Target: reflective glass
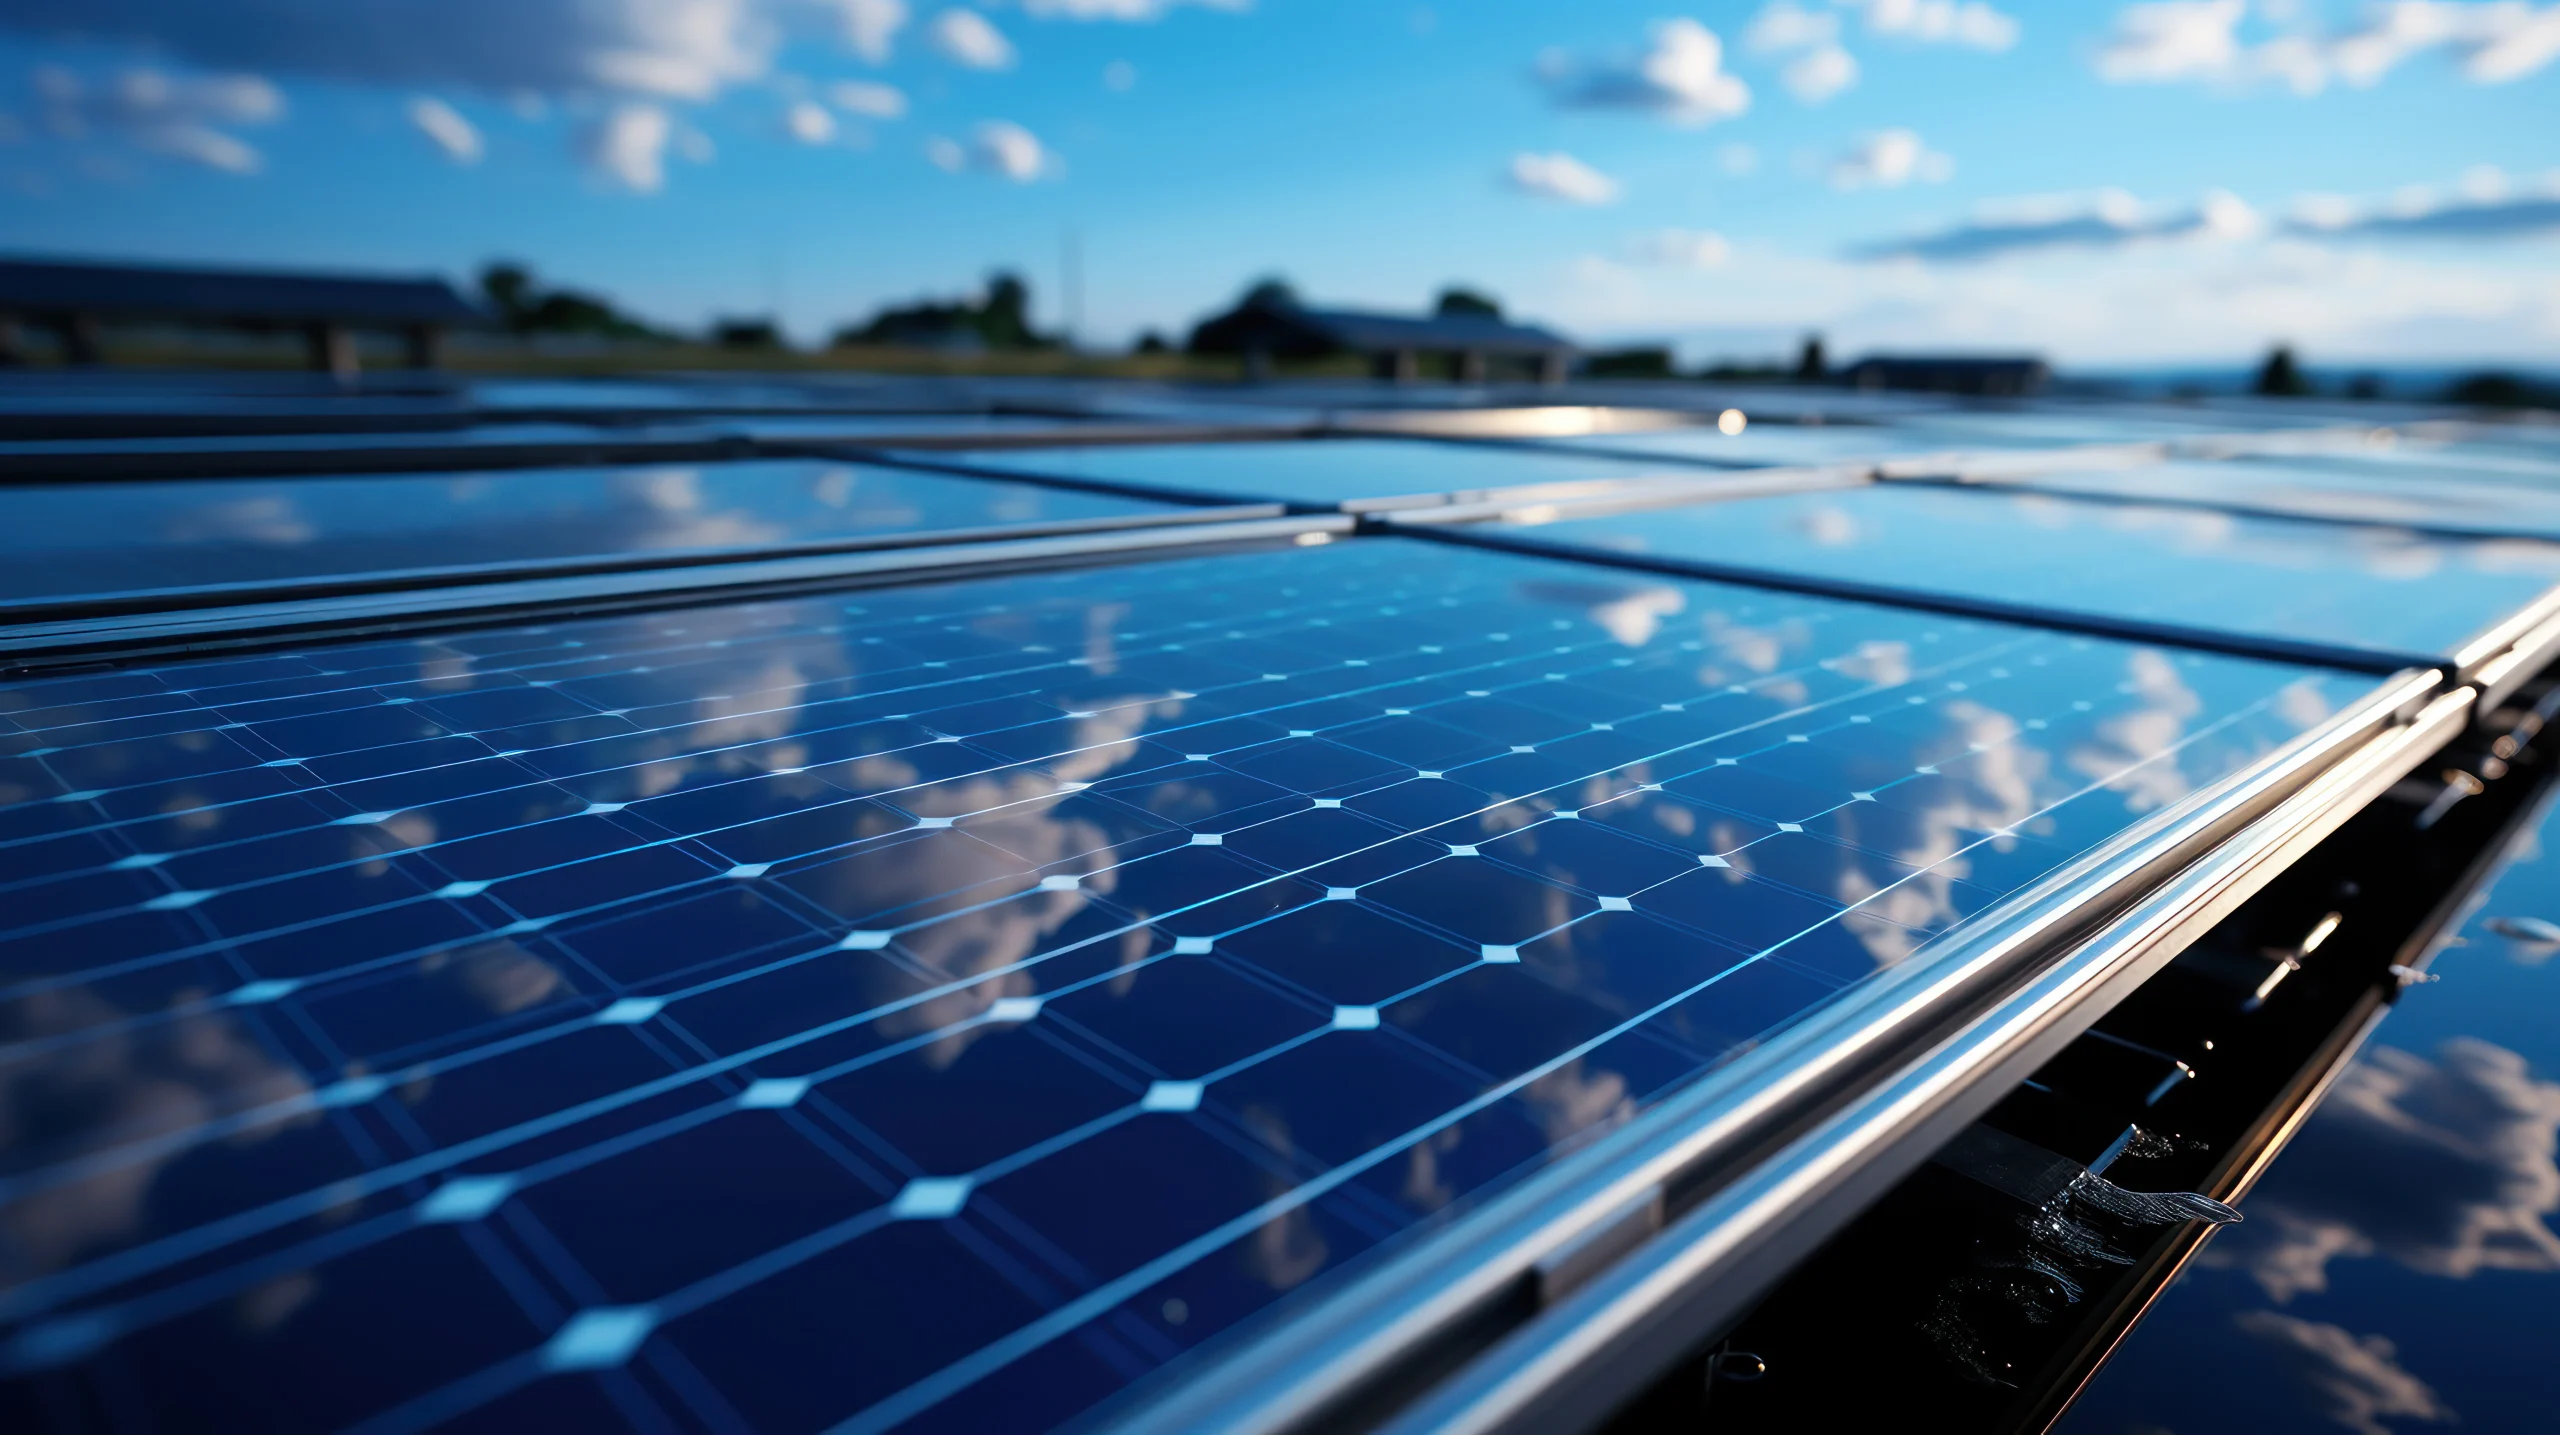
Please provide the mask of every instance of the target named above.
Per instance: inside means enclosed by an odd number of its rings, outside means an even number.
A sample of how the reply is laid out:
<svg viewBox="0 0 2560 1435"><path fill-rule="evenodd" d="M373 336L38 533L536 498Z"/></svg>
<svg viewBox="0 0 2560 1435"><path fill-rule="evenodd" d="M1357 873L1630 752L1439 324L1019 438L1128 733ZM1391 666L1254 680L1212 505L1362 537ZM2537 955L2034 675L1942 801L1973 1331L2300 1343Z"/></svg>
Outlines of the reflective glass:
<svg viewBox="0 0 2560 1435"><path fill-rule="evenodd" d="M2174 462L2139 467L2036 475L2028 485L2041 490L2234 504L2308 516L2474 533L2560 538L2560 466L2515 464L2512 471L2445 464L2387 469L2362 460L2242 460L2219 462ZM2547 486L2535 484L2536 475L2547 477Z"/></svg>
<svg viewBox="0 0 2560 1435"><path fill-rule="evenodd" d="M2163 805L2251 763L2370 686L2369 679L1382 537L1339 544L75 674L0 687L0 1055L12 1099L0 1139L0 1391L48 1421L100 1410L149 1429L419 1428L447 1420L574 1428L1037 1430L1068 1420L1204 1340L1479 1202Z"/></svg>
<svg viewBox="0 0 2560 1435"><path fill-rule="evenodd" d="M1817 579L1892 586L1918 593L2031 605L2095 617L2161 621L2227 633L2365 650L2385 658L2448 653L2560 582L2560 547L2539 541L2439 539L2399 531L2239 517L2207 510L2096 502L2049 494L1979 488L1959 490L1888 483L1850 490L1735 500L1519 527L1517 536L1559 546L1742 566Z"/></svg>
<svg viewBox="0 0 2560 1435"><path fill-rule="evenodd" d="M644 552L777 547L925 533L1067 523L1133 522L1180 511L1177 505L1015 483L816 460L765 460L715 464L545 469L409 476L90 483L0 487L0 597L19 599Z"/></svg>
<svg viewBox="0 0 2560 1435"><path fill-rule="evenodd" d="M1648 478L1696 479L1696 473L1598 456L1541 451L1522 446L1383 439L1347 439L1316 442L1248 442L972 451L931 457L982 468L1103 481L1240 501L1272 501L1355 510L1423 505L1539 486L1598 488Z"/></svg>
<svg viewBox="0 0 2560 1435"><path fill-rule="evenodd" d="M2340 1428L2530 1431L2551 1425L2550 1333L2560 1322L2560 1032L2551 1021L2560 983L2560 817L2546 816L2429 969L2442 980L2410 987L2244 1201L2245 1223L2222 1231L2120 1346L2059 1428L2067 1435L2125 1435L2167 1429L2198 1435Z"/></svg>
<svg viewBox="0 0 2560 1435"><path fill-rule="evenodd" d="M109 455L162 456L177 460L216 454L230 460L242 455L269 454L296 457L358 448L375 451L454 452L457 462L474 462L472 450L505 447L575 447L606 444L705 443L716 439L721 431L702 425L603 426L553 422L504 422L411 431L328 432L168 437L155 436L14 441L0 442L0 467L41 467L45 460Z"/></svg>

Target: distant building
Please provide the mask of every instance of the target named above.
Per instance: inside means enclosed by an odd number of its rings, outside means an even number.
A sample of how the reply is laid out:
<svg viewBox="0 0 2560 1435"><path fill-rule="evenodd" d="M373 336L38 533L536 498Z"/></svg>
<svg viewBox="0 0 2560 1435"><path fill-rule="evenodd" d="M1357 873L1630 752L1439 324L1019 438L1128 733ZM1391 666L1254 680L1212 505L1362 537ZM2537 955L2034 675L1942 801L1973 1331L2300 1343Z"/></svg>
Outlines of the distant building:
<svg viewBox="0 0 2560 1435"><path fill-rule="evenodd" d="M1233 309L1202 322L1194 330L1189 347L1193 353L1242 355L1249 373L1263 374L1274 359L1314 359L1352 352L1368 359L1376 376L1408 382L1418 377L1424 355L1449 356L1461 381L1479 382L1491 377L1496 365L1524 372L1544 383L1562 383L1578 350L1570 341L1544 328L1512 322L1492 313L1449 310L1425 317L1303 307L1276 284L1258 287Z"/></svg>
<svg viewBox="0 0 2560 1435"><path fill-rule="evenodd" d="M362 330L389 330L402 336L411 367L434 367L441 335L447 327L485 322L487 316L441 279L321 275L129 265L0 261L0 363L16 360L21 324L56 331L67 362L92 364L102 359L100 333L104 322L178 323L266 331L301 331L309 340L311 367L349 376L358 368L353 334Z"/></svg>
<svg viewBox="0 0 2560 1435"><path fill-rule="evenodd" d="M1856 389L1912 390L1988 396L2016 396L2040 393L2051 384L2052 368L2038 356L1867 356L1838 373L1839 380Z"/></svg>

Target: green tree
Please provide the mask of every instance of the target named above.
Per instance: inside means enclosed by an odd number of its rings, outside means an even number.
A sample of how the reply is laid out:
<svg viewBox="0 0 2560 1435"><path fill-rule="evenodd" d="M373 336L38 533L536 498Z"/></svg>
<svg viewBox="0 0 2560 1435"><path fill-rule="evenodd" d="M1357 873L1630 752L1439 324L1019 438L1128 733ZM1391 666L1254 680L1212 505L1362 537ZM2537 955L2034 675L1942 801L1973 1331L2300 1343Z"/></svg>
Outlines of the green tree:
<svg viewBox="0 0 2560 1435"><path fill-rule="evenodd" d="M1452 285L1443 289L1438 296L1435 305L1435 313L1440 317L1461 316L1479 316L1499 320L1502 316L1502 309L1496 300L1480 292L1465 287Z"/></svg>
<svg viewBox="0 0 2560 1435"><path fill-rule="evenodd" d="M1819 333L1808 335L1804 340L1794 377L1801 382L1821 382L1827 378L1828 370L1823 338Z"/></svg>
<svg viewBox="0 0 2560 1435"><path fill-rule="evenodd" d="M2279 344L2272 349L2260 368L2254 384L2254 392L2262 396L2281 397L2298 397L2310 393L2310 385L2300 371L2293 351L2289 345Z"/></svg>

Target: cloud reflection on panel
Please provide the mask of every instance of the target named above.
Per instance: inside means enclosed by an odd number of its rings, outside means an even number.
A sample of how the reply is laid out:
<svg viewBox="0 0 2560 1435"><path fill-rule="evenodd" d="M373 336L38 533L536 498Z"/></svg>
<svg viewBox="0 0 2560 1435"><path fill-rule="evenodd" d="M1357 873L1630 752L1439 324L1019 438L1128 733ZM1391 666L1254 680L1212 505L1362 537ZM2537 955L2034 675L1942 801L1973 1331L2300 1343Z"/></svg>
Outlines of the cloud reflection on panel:
<svg viewBox="0 0 2560 1435"><path fill-rule="evenodd" d="M2412 1420L2448 1424L2458 1417L2431 1387L2399 1364L2395 1343L2380 1335L2358 1336L2343 1327L2263 1310L2239 1313L2233 1322L2242 1332L2272 1348L2280 1368L2306 1389L2315 1410L2360 1435L2395 1435L2387 1420Z"/></svg>
<svg viewBox="0 0 2560 1435"><path fill-rule="evenodd" d="M2397 1048L2378 1047L2351 1067L2287 1151L2285 1161L2251 1202L2251 1221L2208 1248L2208 1263L2243 1269L2279 1303L2328 1288L2331 1261L2382 1257L2421 1273L2464 1279L2485 1270L2560 1273L2560 1239L2548 1222L2560 1208L2560 1167L2555 1167L2555 1132L2560 1132L2560 1083L2536 1079L2521 1054L2476 1038L2460 1037L2442 1044L2432 1060Z"/></svg>

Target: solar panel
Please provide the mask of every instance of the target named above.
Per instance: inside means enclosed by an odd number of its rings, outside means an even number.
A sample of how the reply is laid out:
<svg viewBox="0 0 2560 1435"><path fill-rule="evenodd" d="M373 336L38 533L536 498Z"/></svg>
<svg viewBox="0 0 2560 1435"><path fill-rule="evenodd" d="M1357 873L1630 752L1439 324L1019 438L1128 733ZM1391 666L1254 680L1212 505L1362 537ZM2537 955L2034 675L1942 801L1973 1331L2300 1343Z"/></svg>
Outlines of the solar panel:
<svg viewBox="0 0 2560 1435"><path fill-rule="evenodd" d="M2451 465L2386 469L2349 460L2241 459L2218 462L2174 462L2136 467L2046 472L2024 481L2035 489L2084 495L2245 507L2266 512L2458 534L2560 538L2560 465L2515 464L2511 469L2482 470Z"/></svg>
<svg viewBox="0 0 2560 1435"><path fill-rule="evenodd" d="M2560 547L2523 540L2479 541L2239 516L2207 510L2102 503L2049 494L1887 484L1846 491L1769 496L1626 513L1450 531L1478 539L1765 574L1781 579L2052 613L2058 621L2157 623L2223 639L2331 653L2339 660L2422 666L2464 651L2480 635L2535 605L2560 577Z"/></svg>
<svg viewBox="0 0 2560 1435"><path fill-rule="evenodd" d="M1661 467L1589 455L1539 451L1526 446L1459 444L1416 440L1338 439L1319 442L1249 442L977 451L946 456L976 469L1119 484L1146 491L1238 501L1269 501L1355 512L1418 506L1520 492L1596 492L1633 483L1694 480L1695 474L1665 474Z"/></svg>
<svg viewBox="0 0 2560 1435"><path fill-rule="evenodd" d="M1134 525L1201 515L1181 504L836 461L762 460L733 463L566 468L490 473L0 487L0 602L167 588L180 574L195 587L498 565L533 565L620 555L661 558L718 551L766 552Z"/></svg>
<svg viewBox="0 0 2560 1435"><path fill-rule="evenodd" d="M2340 673L1383 537L1346 544L549 624L64 676L0 688L0 840L9 854L0 961L17 1134L0 1151L0 1218L11 1246L0 1362L20 1411L43 1423L403 1430L467 1416L588 1429L1036 1428L1074 1417L1258 1313L1319 1297L1333 1280L1481 1202L2182 796L2251 764L2373 687Z"/></svg>
<svg viewBox="0 0 2560 1435"><path fill-rule="evenodd" d="M28 439L0 442L0 474L11 476L107 471L154 474L252 470L263 465L283 472L317 463L352 468L433 464L466 465L513 459L516 455L601 449L702 449L719 443L721 432L705 423L675 421L644 425L612 426L541 421L492 423L409 431L264 433L240 435L127 436Z"/></svg>

